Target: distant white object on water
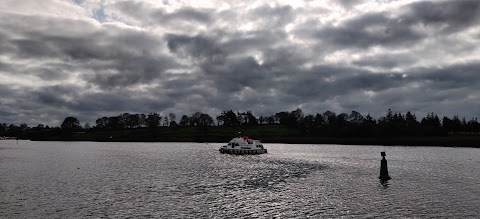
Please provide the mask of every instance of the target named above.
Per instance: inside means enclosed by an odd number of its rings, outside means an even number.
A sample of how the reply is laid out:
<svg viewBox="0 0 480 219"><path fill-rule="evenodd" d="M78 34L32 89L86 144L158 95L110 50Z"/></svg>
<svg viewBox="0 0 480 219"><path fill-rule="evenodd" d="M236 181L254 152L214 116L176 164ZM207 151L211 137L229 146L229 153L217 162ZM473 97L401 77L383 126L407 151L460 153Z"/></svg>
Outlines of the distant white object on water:
<svg viewBox="0 0 480 219"><path fill-rule="evenodd" d="M260 154L267 153L267 149L264 148L261 142L262 141L250 139L246 136L242 136L240 132L239 135L231 140L227 145L222 146L219 150L221 153L234 154L244 155L251 154Z"/></svg>

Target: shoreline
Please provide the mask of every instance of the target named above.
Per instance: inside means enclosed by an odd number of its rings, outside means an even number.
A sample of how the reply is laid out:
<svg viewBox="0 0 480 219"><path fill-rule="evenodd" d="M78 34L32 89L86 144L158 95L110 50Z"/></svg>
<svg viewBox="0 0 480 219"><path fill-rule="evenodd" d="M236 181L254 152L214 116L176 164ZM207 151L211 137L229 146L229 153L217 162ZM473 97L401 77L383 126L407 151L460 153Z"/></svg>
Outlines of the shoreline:
<svg viewBox="0 0 480 219"><path fill-rule="evenodd" d="M240 132L244 135L248 136L252 139L260 140L265 143L306 144L328 144L349 145L420 146L459 147L465 147L480 148L480 135L467 135L442 133L436 136L421 136L426 133L420 133L416 136L385 136L380 134L368 136L328 136L329 134L318 131L317 133L304 133L297 129L282 125L261 125L259 126L225 126L199 127L168 127L146 128L122 129L94 130L74 132L64 132L52 129L48 131L33 131L23 138L35 141L80 141L103 142L208 142L227 143Z"/></svg>
<svg viewBox="0 0 480 219"><path fill-rule="evenodd" d="M480 136L451 136L449 137L395 137L389 138L385 137L381 138L370 137L358 138L346 138L324 137L275 137L255 138L253 139L260 140L264 143L295 144L325 144L348 145L361 145L384 146L407 146L411 147L418 146L447 147L457 147L480 148ZM131 139L127 138L109 139L78 139L70 138L48 139L29 139L32 141L75 141L98 142L187 142L210 143L224 143L230 140L222 137L220 138L210 138L183 138L172 138L150 139Z"/></svg>
<svg viewBox="0 0 480 219"><path fill-rule="evenodd" d="M380 138L371 137L359 138L345 138L323 137L292 137L294 138L278 139L283 143L306 144L327 144L350 145L361 145L384 146L421 146L444 147L461 147L480 148L480 138L476 137L475 138L455 137L410 137ZM266 141L262 141L266 143L271 143Z"/></svg>

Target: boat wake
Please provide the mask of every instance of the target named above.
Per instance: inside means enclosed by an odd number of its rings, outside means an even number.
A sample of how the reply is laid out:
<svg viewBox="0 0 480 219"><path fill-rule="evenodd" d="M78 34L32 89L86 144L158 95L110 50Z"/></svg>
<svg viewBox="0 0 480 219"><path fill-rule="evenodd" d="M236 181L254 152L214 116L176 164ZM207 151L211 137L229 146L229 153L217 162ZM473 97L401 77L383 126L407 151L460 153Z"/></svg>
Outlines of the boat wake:
<svg viewBox="0 0 480 219"><path fill-rule="evenodd" d="M325 169L324 165L317 163L303 161L283 160L264 160L261 159L257 160L249 160L255 162L235 173L221 173L218 177L227 179L222 187L226 189L244 188L257 189L273 189L281 184L293 182L297 181L297 180L306 178L313 173Z"/></svg>

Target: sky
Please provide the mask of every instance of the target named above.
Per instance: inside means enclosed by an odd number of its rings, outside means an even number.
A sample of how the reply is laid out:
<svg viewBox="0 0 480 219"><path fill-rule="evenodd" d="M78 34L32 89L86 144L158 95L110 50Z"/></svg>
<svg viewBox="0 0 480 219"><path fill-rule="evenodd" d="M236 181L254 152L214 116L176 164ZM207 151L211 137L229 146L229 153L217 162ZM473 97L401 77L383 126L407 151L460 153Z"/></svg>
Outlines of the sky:
<svg viewBox="0 0 480 219"><path fill-rule="evenodd" d="M375 118L385 115L388 109L398 112L412 111L420 117L432 112L450 117L454 115L470 118L480 116L480 0L315 0L262 1L250 0L211 1L197 0L41 0L2 0L0 7L0 122L10 124L26 123L30 126L41 124L59 126L65 117L74 116L82 122L94 123L97 118L125 113L174 113L179 117L197 112L207 113L216 118L223 110L250 111L257 116L301 109L306 114L322 113L328 110L338 113L356 111L365 115L369 113Z"/></svg>

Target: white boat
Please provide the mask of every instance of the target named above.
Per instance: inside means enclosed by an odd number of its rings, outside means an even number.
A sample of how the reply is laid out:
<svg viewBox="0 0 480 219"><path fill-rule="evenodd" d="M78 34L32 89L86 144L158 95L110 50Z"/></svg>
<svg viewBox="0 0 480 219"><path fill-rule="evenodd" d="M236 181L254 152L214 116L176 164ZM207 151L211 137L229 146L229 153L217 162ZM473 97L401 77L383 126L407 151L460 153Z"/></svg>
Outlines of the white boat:
<svg viewBox="0 0 480 219"><path fill-rule="evenodd" d="M239 133L239 135L231 140L227 145L222 146L219 150L221 153L234 154L242 155L253 154L260 154L267 153L267 149L264 148L261 142L262 141L250 139L246 136L244 136Z"/></svg>

